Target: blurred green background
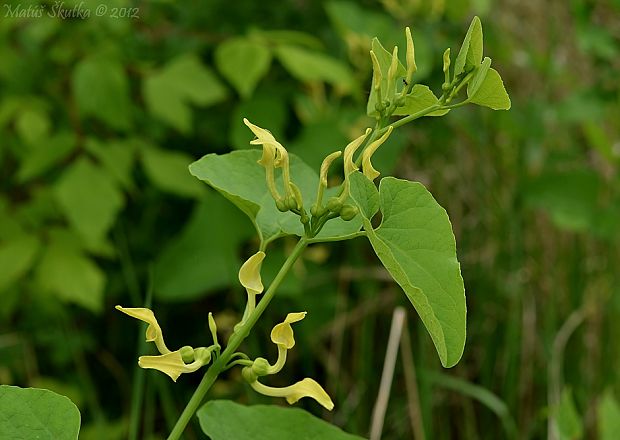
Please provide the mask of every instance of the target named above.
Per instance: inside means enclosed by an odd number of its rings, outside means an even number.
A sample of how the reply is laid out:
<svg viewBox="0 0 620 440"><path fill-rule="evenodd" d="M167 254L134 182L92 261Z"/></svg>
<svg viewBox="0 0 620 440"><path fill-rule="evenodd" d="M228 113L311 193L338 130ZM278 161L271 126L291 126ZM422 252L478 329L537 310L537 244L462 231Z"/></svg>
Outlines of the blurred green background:
<svg viewBox="0 0 620 440"><path fill-rule="evenodd" d="M170 347L208 343L207 313L212 310L224 337L240 317L246 298L236 279L241 262L257 249L252 224L228 202L188 174L187 165L207 153L247 148L252 135L242 123L242 116L269 130L289 149L317 168L324 154L340 148L371 121L364 115L371 70L368 53L371 37L378 36L386 47L404 46L404 26L412 27L419 71L415 79L437 90L442 86L441 55L447 46L457 51L473 14L482 17L486 53L501 73L512 100L512 110L500 113L470 105L440 118L424 118L396 132L376 155L379 171L425 183L452 218L467 293L469 338L459 366L443 371L429 337L403 293L388 277L364 240L309 248L244 346L248 355L274 358L276 351L267 334L290 311L308 310L308 316L295 330L298 344L272 385L286 385L307 375L323 384L337 405L332 413L321 413L312 400L300 405L350 432L366 436L377 393L393 308L402 304L408 308L411 353L398 362L383 434L384 439L414 438L411 419L422 420L427 439L567 438L612 438L620 432L620 411L613 397L620 380L620 0L453 0L313 1L305 0L108 2L105 15L97 18L95 1L31 2L25 0L0 4L0 383L49 388L70 397L82 411L82 438L125 438L139 353L140 325L114 310L114 305L141 306L152 292L152 304ZM184 374L176 385L159 372L147 371L141 437L164 438L202 376ZM249 403L283 403L252 392L235 369L223 376L209 396ZM294 241L280 240L269 248L263 278L271 279ZM187 439L202 437L195 424L187 430ZM410 388L413 361L419 400Z"/></svg>

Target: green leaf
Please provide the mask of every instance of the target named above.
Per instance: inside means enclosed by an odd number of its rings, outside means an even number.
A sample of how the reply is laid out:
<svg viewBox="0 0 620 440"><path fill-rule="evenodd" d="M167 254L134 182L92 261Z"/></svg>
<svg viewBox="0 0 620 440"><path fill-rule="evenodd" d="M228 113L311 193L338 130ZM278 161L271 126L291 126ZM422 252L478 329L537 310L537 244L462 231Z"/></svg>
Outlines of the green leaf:
<svg viewBox="0 0 620 440"><path fill-rule="evenodd" d="M213 440L237 440L241 439L264 440L361 440L361 437L349 434L301 409L269 405L260 405L246 406L225 400L215 400L207 403L198 410L197 415L203 432Z"/></svg>
<svg viewBox="0 0 620 440"><path fill-rule="evenodd" d="M195 209L190 219L178 237L173 238L158 257L155 265L154 292L158 298L168 301L183 301L195 299L208 292L235 284L241 263L238 254L239 245L251 235L251 229L247 219L226 200L212 190ZM213 231L209 235L204 231Z"/></svg>
<svg viewBox="0 0 620 440"><path fill-rule="evenodd" d="M487 76L491 64L491 60L489 57L485 57L481 65L475 69L476 71L473 77L467 86L467 94L469 98L472 98L479 90Z"/></svg>
<svg viewBox="0 0 620 440"><path fill-rule="evenodd" d="M438 103L438 99L428 86L420 84L415 84L409 94L405 98L405 103L403 107L398 107L393 114L396 115L410 115L426 109ZM443 116L451 110L447 110L438 110L428 114L428 116Z"/></svg>
<svg viewBox="0 0 620 440"><path fill-rule="evenodd" d="M156 117L182 132L187 134L191 127L191 111L190 104L201 106L213 105L225 99L227 94L225 88L208 67L204 66L196 56L191 54L180 56L172 61L159 71L146 78L143 84L143 91L146 103L151 113Z"/></svg>
<svg viewBox="0 0 620 440"><path fill-rule="evenodd" d="M581 418L577 412L573 398L571 389L565 388L562 393L559 406L557 409L556 423L560 436L560 440L577 440L582 438L583 434L583 427Z"/></svg>
<svg viewBox="0 0 620 440"><path fill-rule="evenodd" d="M22 140L26 145L34 146L48 135L50 128L50 123L48 115L46 113L33 109L26 109L20 113L15 123L16 129Z"/></svg>
<svg viewBox="0 0 620 440"><path fill-rule="evenodd" d="M75 134L69 131L61 131L35 146L22 158L17 176L18 182L23 183L41 175L65 159L75 148L77 144Z"/></svg>
<svg viewBox="0 0 620 440"><path fill-rule="evenodd" d="M261 127L269 127L269 131L277 138L282 138L286 124L290 111L285 101L285 98L277 94L277 90L266 90L261 88L258 92L253 95L251 99L239 102L232 113L228 132L231 145L234 149L246 149L255 148L255 146L250 145L250 141L255 137L253 134L243 122L244 117Z"/></svg>
<svg viewBox="0 0 620 440"><path fill-rule="evenodd" d="M523 189L526 201L528 205L544 210L555 224L560 228L573 231L585 231L591 228L593 224L597 219L597 203L598 195L603 184L598 174L586 169L581 170L559 172L550 170L531 180Z"/></svg>
<svg viewBox="0 0 620 440"><path fill-rule="evenodd" d="M470 102L496 110L508 110L511 106L511 101L507 93L502 80L498 72L494 68L489 68L484 80L475 94L469 98Z"/></svg>
<svg viewBox="0 0 620 440"><path fill-rule="evenodd" d="M23 276L29 270L33 263L40 246L39 242L35 237L27 236L22 236L13 238L8 241L0 243L0 292Z"/></svg>
<svg viewBox="0 0 620 440"><path fill-rule="evenodd" d="M114 140L106 141L105 143L93 138L88 138L85 144L86 149L96 157L103 167L109 174L113 178L126 189L133 189L133 183L131 175L133 168L135 153L134 143L126 140Z"/></svg>
<svg viewBox="0 0 620 440"><path fill-rule="evenodd" d="M188 155L179 151L167 150L145 145L141 152L141 159L146 173L152 183L162 190L179 196L199 198L205 195L204 188L189 174L188 167L194 160Z"/></svg>
<svg viewBox="0 0 620 440"><path fill-rule="evenodd" d="M209 154L190 165L190 172L199 179L204 181L222 194L246 214L253 222L262 242L267 242L281 235L303 235L303 229L298 216L290 212L282 213L278 210L265 182L265 169L257 163L262 154L259 150L242 150L223 155ZM318 175L295 155L289 154L292 180L301 190L306 210L309 211L314 201L318 184ZM340 219L330 220L317 237L332 237L345 235L359 230L361 225L358 219L346 223ZM281 184L278 168L276 175L277 182ZM283 193L281 186L279 191Z"/></svg>
<svg viewBox="0 0 620 440"><path fill-rule="evenodd" d="M66 234L54 234L51 242L47 247L37 269L36 278L38 283L42 290L50 293L63 301L76 304L96 313L101 312L103 305L103 295L105 283L105 273L90 259L83 254L70 235Z"/></svg>
<svg viewBox="0 0 620 440"><path fill-rule="evenodd" d="M324 81L340 88L347 93L353 88L354 82L353 74L347 65L336 59L325 54L294 46L284 45L277 47L275 51L276 55L281 63L289 72L293 76L303 82Z"/></svg>
<svg viewBox="0 0 620 440"><path fill-rule="evenodd" d="M379 64L382 75L381 89L384 96L388 88L388 73L392 58L392 54L385 49L377 38L373 38L371 46ZM377 103L377 94L374 88L372 86L367 105L367 114L373 117L379 115L375 108ZM397 68L396 76L394 80L395 84L395 90L398 90L399 85L402 88L400 84L402 80L406 75L406 70L402 63L399 60Z"/></svg>
<svg viewBox="0 0 620 440"><path fill-rule="evenodd" d="M73 92L80 112L85 116L93 116L115 129L124 130L129 128L131 124L131 115L130 111L132 107L129 97L129 86L123 67L117 60L101 56L92 56L81 61L74 69L72 80Z"/></svg>
<svg viewBox="0 0 620 440"><path fill-rule="evenodd" d="M374 183L360 172L356 171L349 176L351 185L350 189L351 197L356 203L361 213L366 219L371 220L380 208L380 198L379 193Z"/></svg>
<svg viewBox="0 0 620 440"><path fill-rule="evenodd" d="M261 44L245 38L240 37L227 40L218 46L215 52L215 64L220 72L237 90L242 97L246 99L250 97L258 83L268 71L271 61L271 53L268 48Z"/></svg>
<svg viewBox="0 0 620 440"><path fill-rule="evenodd" d="M124 197L111 176L98 166L87 159L81 158L74 163L62 176L55 186L54 191L56 199L70 223L86 242L88 246L97 247L106 241L107 232L114 223L118 214L124 203Z"/></svg>
<svg viewBox="0 0 620 440"><path fill-rule="evenodd" d="M27 388L5 385L0 385L0 438L7 439L76 440L79 434L81 417L78 409L68 398L45 389Z"/></svg>
<svg viewBox="0 0 620 440"><path fill-rule="evenodd" d="M598 407L598 420L599 440L616 440L618 435L620 432L620 406L610 390L603 395Z"/></svg>
<svg viewBox="0 0 620 440"><path fill-rule="evenodd" d="M482 60L483 50L483 39L482 28L480 20L476 15L472 21L465 37L454 64L454 77L465 71L479 66Z"/></svg>
<svg viewBox="0 0 620 440"><path fill-rule="evenodd" d="M389 177L381 180L379 191L382 223L374 230L368 218L364 219L364 228L375 252L387 270L402 288L420 316L431 336L443 365L449 368L458 362L463 353L466 331L466 307L463 281L457 256L455 240L447 213L435 200L422 184ZM359 189L360 184L369 187L359 177L351 182L357 187L350 192L361 212L372 212L374 208L372 191Z"/></svg>

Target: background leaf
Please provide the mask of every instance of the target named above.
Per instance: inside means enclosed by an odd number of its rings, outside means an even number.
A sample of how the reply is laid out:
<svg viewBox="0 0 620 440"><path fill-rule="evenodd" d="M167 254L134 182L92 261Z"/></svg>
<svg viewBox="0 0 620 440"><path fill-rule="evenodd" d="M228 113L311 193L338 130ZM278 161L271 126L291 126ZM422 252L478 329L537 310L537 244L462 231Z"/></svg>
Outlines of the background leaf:
<svg viewBox="0 0 620 440"><path fill-rule="evenodd" d="M283 45L276 48L275 54L283 65L293 76L301 81L309 82L316 81L324 81L340 88L344 91L350 91L353 87L354 79L349 67L341 61L323 53L312 51L296 46Z"/></svg>
<svg viewBox="0 0 620 440"><path fill-rule="evenodd" d="M171 240L158 257L155 266L154 292L159 299L170 301L189 301L213 290L237 284L238 271L242 264L237 251L241 243L250 237L253 232L247 219L223 197L211 191L194 210L189 221L179 235ZM215 231L209 235L204 231Z"/></svg>
<svg viewBox="0 0 620 440"><path fill-rule="evenodd" d="M271 53L269 49L261 44L245 38L234 38L226 41L219 45L215 53L215 62L217 67L220 72L236 89L243 98L249 98L252 94L257 84L269 69L271 61Z"/></svg>
<svg viewBox="0 0 620 440"><path fill-rule="evenodd" d="M213 440L234 440L243 439L264 440L361 440L361 437L346 433L335 426L323 421L300 409L268 405L245 406L227 400L213 400L202 406L197 413L202 430Z"/></svg>
<svg viewBox="0 0 620 440"><path fill-rule="evenodd" d="M598 406L598 420L599 440L615 440L615 439L620 431L620 407L611 390L607 390L604 394Z"/></svg>
<svg viewBox="0 0 620 440"><path fill-rule="evenodd" d="M44 293L48 293L64 302L76 304L96 313L101 312L103 305L103 296L106 276L104 272L90 259L84 254L67 230L59 234L52 234L51 240L47 247L37 268L36 278L38 286Z"/></svg>
<svg viewBox="0 0 620 440"><path fill-rule="evenodd" d="M201 106L212 105L224 99L227 94L224 87L210 69L202 64L196 56L190 54L180 56L168 63L164 68L148 77L143 84L143 91L147 106L153 115L180 131L186 133L191 129L191 111L190 104Z"/></svg>
<svg viewBox="0 0 620 440"><path fill-rule="evenodd" d="M37 252L39 248L39 241L34 237L26 236L16 237L7 241L0 242L0 292L25 274L32 265Z"/></svg>
<svg viewBox="0 0 620 440"><path fill-rule="evenodd" d="M82 158L73 164L63 175L54 188L55 196L66 217L72 225L84 239L89 246L99 248L105 243L108 230L115 221L118 213L124 204L124 198L116 183L106 172L86 158Z"/></svg>
<svg viewBox="0 0 620 440"><path fill-rule="evenodd" d="M582 438L583 434L583 427L580 415L577 412L571 390L566 387L562 392L560 403L557 409L556 423L560 436L560 440L577 440Z"/></svg>
<svg viewBox="0 0 620 440"><path fill-rule="evenodd" d="M199 198L205 195L204 188L189 174L188 167L194 160L188 155L179 151L170 151L145 144L141 150L141 158L144 169L151 182L162 190L179 196Z"/></svg>
<svg viewBox="0 0 620 440"><path fill-rule="evenodd" d="M11 439L69 440L77 440L80 427L80 413L78 409L68 398L45 389L29 388L21 388L14 386L0 385L0 438Z"/></svg>
<svg viewBox="0 0 620 440"><path fill-rule="evenodd" d="M112 58L101 56L92 56L81 61L74 69L72 81L74 95L81 113L85 116L94 116L114 129L125 130L131 126L131 115L130 111L132 107L129 100L129 85L122 65Z"/></svg>

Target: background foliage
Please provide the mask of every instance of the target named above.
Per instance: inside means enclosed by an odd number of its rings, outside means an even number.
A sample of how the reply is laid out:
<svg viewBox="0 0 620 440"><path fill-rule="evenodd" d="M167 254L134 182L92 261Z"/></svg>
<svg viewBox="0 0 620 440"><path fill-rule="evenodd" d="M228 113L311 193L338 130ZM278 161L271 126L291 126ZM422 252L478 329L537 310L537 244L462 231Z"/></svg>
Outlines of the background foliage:
<svg viewBox="0 0 620 440"><path fill-rule="evenodd" d="M552 419L561 438L614 438L620 363L617 339L620 332L620 87L620 4L617 0L523 1L290 1L129 2L118 0L108 5L138 7L140 18L7 17L8 6L27 8L28 1L2 3L0 30L0 383L48 388L71 398L82 411L82 438L124 438L137 353L138 327L113 310L114 304L143 305L148 293L171 345L200 345L208 335L206 315L211 310L226 333L238 319L246 297L235 280L240 263L257 248L252 225L239 211L188 173L187 165L204 154L248 148L252 134L242 125L243 116L272 131L285 146L316 168L325 154L341 147L368 122L364 113L371 73L368 51L371 37L378 36L386 46L404 45L403 26L413 27L419 80L441 88L441 52L449 46L456 50L473 14L482 16L486 50L500 70L514 104L508 113L469 106L440 119L426 118L394 134L376 156L375 168L424 183L450 214L468 297L468 338L463 360L453 370L442 370L431 341L411 308L409 325L420 396L419 408L427 438L543 438ZM337 408L323 417L350 432L366 436L380 376L392 309L408 301L383 271L364 240L310 248L245 346L252 355L276 354L267 336L270 328L291 310L308 310L280 386L306 375L322 379ZM143 438L162 438L199 381L199 375L184 377L175 385L157 373L147 372ZM403 366L398 365L384 432L386 440L411 437ZM276 403L251 392L234 369L212 391L212 398L230 398L242 403ZM267 283L292 243L276 242L264 269ZM200 437L197 420L187 438ZM81 7L95 9L97 2L87 1ZM312 401L301 405L317 413ZM66 10L80 3L65 1Z"/></svg>

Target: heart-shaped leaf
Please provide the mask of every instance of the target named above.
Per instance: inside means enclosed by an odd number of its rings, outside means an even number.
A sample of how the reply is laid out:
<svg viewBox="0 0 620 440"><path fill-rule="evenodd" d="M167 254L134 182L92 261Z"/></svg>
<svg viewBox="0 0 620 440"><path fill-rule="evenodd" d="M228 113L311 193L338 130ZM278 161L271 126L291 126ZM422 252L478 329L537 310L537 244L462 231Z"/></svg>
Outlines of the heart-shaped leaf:
<svg viewBox="0 0 620 440"><path fill-rule="evenodd" d="M80 427L80 412L73 402L66 397L45 389L31 388L22 388L14 386L0 385L0 438L5 439L73 440L77 440Z"/></svg>
<svg viewBox="0 0 620 440"><path fill-rule="evenodd" d="M455 240L447 213L435 200L422 184L389 177L381 180L379 191L379 202L382 214L382 223L374 230L367 215L364 221L364 228L375 252L395 281L400 285L420 316L430 334L438 352L442 365L449 368L458 362L463 353L466 331L466 307L463 281L457 256ZM376 205L375 196L363 179L370 181L362 175L352 175L351 186L351 196L363 214L372 213Z"/></svg>
<svg viewBox="0 0 620 440"><path fill-rule="evenodd" d="M283 213L278 210L265 182L265 169L257 163L261 156L260 150L242 150L222 155L212 154L207 155L190 165L190 172L199 179L204 181L225 196L247 215L253 222L262 242L266 243L280 236L287 235L303 236L303 228L298 216L290 212ZM299 188L303 196L305 209L309 211L315 200L318 183L318 175L297 156L289 154L291 179ZM344 236L359 230L362 222L358 217L349 223L337 218L329 221L317 236L317 238L328 238ZM283 194L279 171L278 169L275 177Z"/></svg>
<svg viewBox="0 0 620 440"><path fill-rule="evenodd" d="M264 440L361 440L362 438L345 432L301 409L267 405L244 406L227 400L215 400L209 402L200 408L197 413L202 431L213 440L237 440L241 439Z"/></svg>

